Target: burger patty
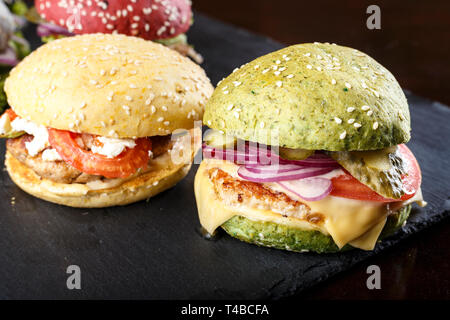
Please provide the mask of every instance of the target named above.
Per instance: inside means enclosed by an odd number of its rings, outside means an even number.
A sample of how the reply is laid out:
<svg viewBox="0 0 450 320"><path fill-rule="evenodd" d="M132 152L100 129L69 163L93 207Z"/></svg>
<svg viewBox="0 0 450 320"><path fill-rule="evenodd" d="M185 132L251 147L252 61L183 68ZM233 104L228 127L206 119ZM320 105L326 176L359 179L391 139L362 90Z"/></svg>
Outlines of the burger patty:
<svg viewBox="0 0 450 320"><path fill-rule="evenodd" d="M55 161L47 161L42 158L42 152L35 156L30 156L27 151L25 143L32 140L33 136L26 134L17 138L7 139L6 145L7 147L7 151L19 161L34 171L38 175L43 178L51 180L55 182L68 184L73 183L83 183L104 178L103 176L86 174L73 167L64 161L59 160ZM172 148L173 144L169 136L160 136L156 137L151 137L153 158L158 157Z"/></svg>
<svg viewBox="0 0 450 320"><path fill-rule="evenodd" d="M292 199L284 193L272 190L262 184L238 179L233 177L226 172L218 168L212 168L208 170L208 176L214 186L214 190L217 196L228 205L233 206L246 206L266 210L270 210L279 214L305 220L311 223L319 224L324 221L324 217L319 213L312 213L308 205Z"/></svg>

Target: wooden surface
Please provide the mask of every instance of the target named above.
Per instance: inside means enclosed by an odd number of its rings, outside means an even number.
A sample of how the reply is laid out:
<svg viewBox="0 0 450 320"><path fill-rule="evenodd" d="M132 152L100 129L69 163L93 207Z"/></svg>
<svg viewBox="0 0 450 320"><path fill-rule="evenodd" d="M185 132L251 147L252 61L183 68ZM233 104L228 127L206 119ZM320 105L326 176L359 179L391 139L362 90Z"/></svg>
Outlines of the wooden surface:
<svg viewBox="0 0 450 320"><path fill-rule="evenodd" d="M218 19L270 37L287 45L304 42L323 41L333 42L357 48L367 53L384 65L394 74L402 86L418 94L450 105L450 64L449 60L450 46L450 1L445 0L425 1L413 0L379 1L349 0L345 1L251 0L230 0L224 1L194 0L194 8L201 12ZM303 293L300 297L308 299L450 299L450 253L448 246L450 239L450 224L448 219L438 226L414 236L400 245L390 249L384 254L377 256L326 282L313 289ZM381 9L381 30L374 31L366 29L366 6L377 3ZM382 290L368 290L365 283L367 278L366 267L372 264L380 266L382 274ZM449 126L448 122L441 125Z"/></svg>
<svg viewBox="0 0 450 320"><path fill-rule="evenodd" d="M450 0L392 0L388 1L346 0L339 1L329 0L302 1L298 0L229 0L225 1L193 0L194 8L210 16L264 35L288 45L292 44L317 41L324 42L334 42L338 44L354 47L368 53L392 72L403 87L415 93L450 105L450 65L449 61L450 47ZM369 30L366 26L366 7L372 4L378 4L381 10L381 30Z"/></svg>

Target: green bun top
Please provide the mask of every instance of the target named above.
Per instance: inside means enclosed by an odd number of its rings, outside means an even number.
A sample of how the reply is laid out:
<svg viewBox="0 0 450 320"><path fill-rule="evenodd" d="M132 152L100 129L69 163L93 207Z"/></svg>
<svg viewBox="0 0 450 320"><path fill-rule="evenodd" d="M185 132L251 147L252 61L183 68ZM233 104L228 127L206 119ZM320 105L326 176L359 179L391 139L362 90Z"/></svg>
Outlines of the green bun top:
<svg viewBox="0 0 450 320"><path fill-rule="evenodd" d="M369 56L355 49L336 45L317 43L309 43L291 46L258 58L236 70L219 84L206 106L203 122L210 127L245 140L291 148L337 151L364 150L375 150L407 142L410 138L410 116L406 97L393 75L385 68Z"/></svg>

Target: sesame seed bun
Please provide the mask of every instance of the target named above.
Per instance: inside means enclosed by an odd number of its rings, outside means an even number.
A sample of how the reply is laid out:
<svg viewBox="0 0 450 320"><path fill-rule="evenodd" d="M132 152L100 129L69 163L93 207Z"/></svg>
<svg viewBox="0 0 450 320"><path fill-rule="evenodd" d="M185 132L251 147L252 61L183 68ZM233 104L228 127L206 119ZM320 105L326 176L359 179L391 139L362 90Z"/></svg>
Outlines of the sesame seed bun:
<svg viewBox="0 0 450 320"><path fill-rule="evenodd" d="M117 33L134 36L138 36L148 40L162 39L171 38L187 31L190 26L192 14L190 1L186 0L166 0L162 1L148 0L143 0L135 1L131 0L111 1L92 1L74 0L70 1L50 0L35 0L35 6L37 11L43 18L52 23L63 27L76 34L98 33Z"/></svg>
<svg viewBox="0 0 450 320"><path fill-rule="evenodd" d="M203 69L175 51L158 44L138 38L119 35L92 34L56 40L40 47L13 69L5 84L5 90L10 106L21 117L45 126L59 129L93 134L110 137L131 138L170 134L178 128L192 129L195 120L201 120L205 103L212 93L213 88Z"/></svg>
<svg viewBox="0 0 450 320"><path fill-rule="evenodd" d="M263 134L263 130L271 130L279 136L278 145L283 147L316 150L343 151L356 150L375 150L407 142L410 138L410 116L407 101L401 88L392 74L375 60L358 50L341 46L317 43L308 43L288 47L261 57L243 66L234 72L220 83L205 108L204 121L206 125L243 139L272 145L273 138Z"/></svg>
<svg viewBox="0 0 450 320"><path fill-rule="evenodd" d="M152 197L172 187L187 175L191 167L193 157L200 146L192 139L190 161L182 161L175 163L171 160L171 156L169 152L166 153L149 162L150 171L136 175L115 186L103 189L96 189L90 188L87 184L75 183L68 184L55 182L41 177L35 173L32 169L23 164L9 152L6 152L5 163L7 171L14 183L26 192L38 198L55 203L73 207L93 208L97 208L129 204ZM189 154L185 157L189 158Z"/></svg>

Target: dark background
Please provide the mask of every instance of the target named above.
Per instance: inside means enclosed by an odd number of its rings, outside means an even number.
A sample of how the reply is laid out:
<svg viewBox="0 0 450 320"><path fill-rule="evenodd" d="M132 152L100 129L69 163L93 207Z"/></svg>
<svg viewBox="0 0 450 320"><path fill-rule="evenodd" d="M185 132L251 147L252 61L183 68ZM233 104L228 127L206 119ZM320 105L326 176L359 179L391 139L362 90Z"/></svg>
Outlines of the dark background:
<svg viewBox="0 0 450 320"><path fill-rule="evenodd" d="M311 1L291 0L194 0L193 5L196 10L218 19L272 38L287 45L308 42L331 42L356 48L370 55L391 71L403 87L418 94L450 105L450 0L386 0L382 1L350 0L315 0ZM370 30L366 28L367 6L377 4L381 10L381 30Z"/></svg>
<svg viewBox="0 0 450 320"><path fill-rule="evenodd" d="M311 1L289 0L228 0L224 1L194 0L193 5L196 10L215 18L269 37L287 45L306 42L331 42L356 48L369 54L386 67L395 75L402 87L415 93L450 105L450 1L446 0L426 1L414 0L367 1L363 0L349 0L331 1L317 0ZM309 291L302 294L301 298L312 299L450 299L450 267L449 262L450 224L448 219L438 226L416 235L379 256L373 258ZM366 267L373 263L381 267L381 290L367 290L366 285ZM366 7L376 3L381 9L381 30L369 30L366 26Z"/></svg>

